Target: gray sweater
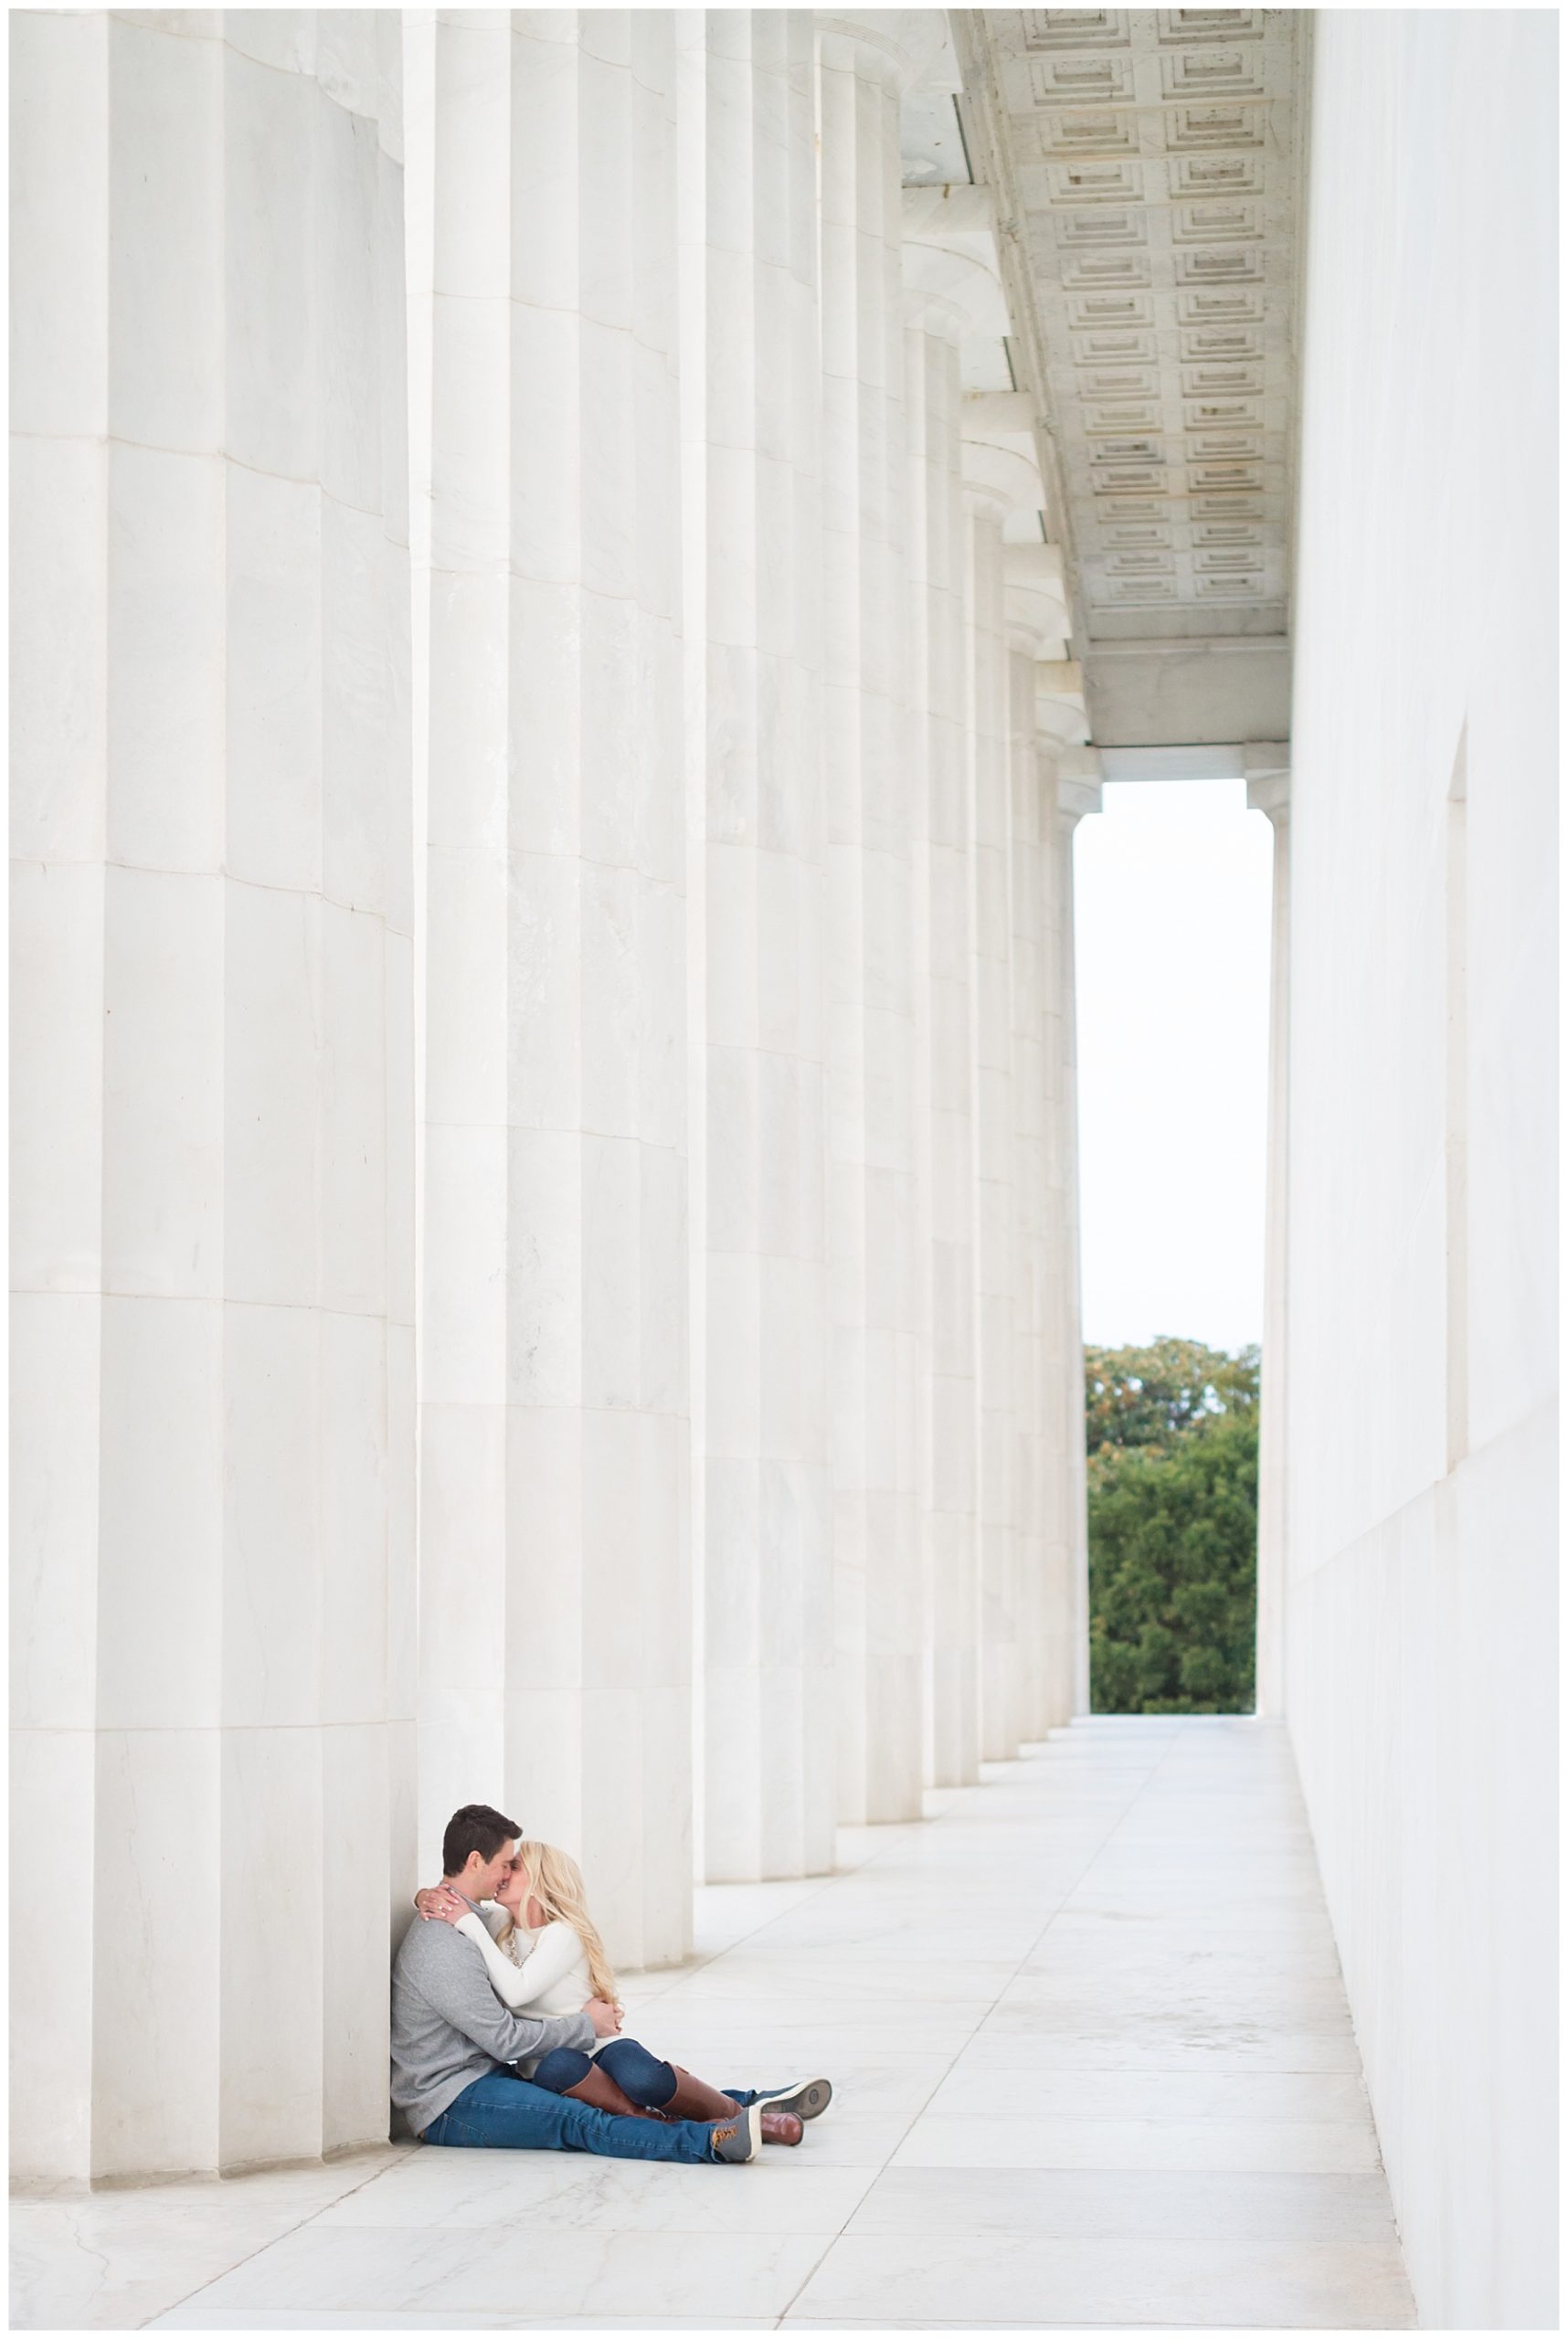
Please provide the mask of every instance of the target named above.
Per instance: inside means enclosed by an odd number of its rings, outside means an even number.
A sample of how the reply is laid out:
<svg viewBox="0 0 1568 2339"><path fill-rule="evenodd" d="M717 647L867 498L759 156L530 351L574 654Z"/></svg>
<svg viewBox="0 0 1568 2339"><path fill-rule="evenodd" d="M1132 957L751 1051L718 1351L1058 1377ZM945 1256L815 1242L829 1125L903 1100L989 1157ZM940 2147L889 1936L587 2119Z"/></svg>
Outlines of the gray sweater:
<svg viewBox="0 0 1568 2339"><path fill-rule="evenodd" d="M530 2065L556 2047L590 2048L596 2041L592 2024L586 2013L542 2018L513 2014L501 2003L490 1983L480 1949L447 1922L415 1917L398 1950L393 1971L391 2010L392 2098L416 2132L422 2133L474 2080L521 2060Z"/></svg>

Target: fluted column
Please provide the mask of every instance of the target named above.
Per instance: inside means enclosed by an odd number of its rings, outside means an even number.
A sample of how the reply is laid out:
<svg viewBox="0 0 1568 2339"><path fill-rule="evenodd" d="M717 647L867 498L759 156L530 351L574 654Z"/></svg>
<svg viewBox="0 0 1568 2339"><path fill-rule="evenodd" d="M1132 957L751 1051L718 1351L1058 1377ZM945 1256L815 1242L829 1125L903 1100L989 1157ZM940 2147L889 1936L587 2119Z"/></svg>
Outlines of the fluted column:
<svg viewBox="0 0 1568 2339"><path fill-rule="evenodd" d="M1044 1646L1043 1730L1062 1727L1077 1711L1078 1638L1087 1628L1076 1585L1074 1508L1081 1485L1084 1399L1081 1345L1075 1345L1071 1301L1079 1268L1069 1217L1075 1209L1074 1144L1065 1020L1068 976L1063 890L1068 871L1062 845L1054 742L1038 732L1041 884L1042 1224L1039 1429L1041 1473L1039 1493L1045 1604L1050 1625Z"/></svg>
<svg viewBox="0 0 1568 2339"><path fill-rule="evenodd" d="M673 19L667 12L445 14L437 33L421 1598L422 1839L428 1862L453 1805L483 1796L579 1857L612 1954L629 1966L678 1959L689 1942L691 1875L683 757L681 714Z"/></svg>
<svg viewBox="0 0 1568 2339"><path fill-rule="evenodd" d="M1284 1425L1286 1393L1287 1325L1290 889L1290 778L1287 746L1248 746L1245 750L1248 808L1266 814L1273 831L1273 873L1264 1320L1259 1422L1256 1702L1259 1714L1277 1717L1285 1711L1286 1454Z"/></svg>
<svg viewBox="0 0 1568 2339"><path fill-rule="evenodd" d="M1054 775L1042 757L1035 710L1036 661L1065 616L1059 591L1060 553L1042 545L1004 545L1011 801L1012 1067L1014 1145L1014 1294L1015 1522L1019 1612L1022 1625L1020 1734L1035 1741L1066 1717L1054 1690L1054 1676L1071 1627L1060 1601L1059 1515L1065 1514L1060 1394L1061 1318L1052 1271L1051 1116L1056 1102L1052 1070L1055 852Z"/></svg>
<svg viewBox="0 0 1568 2339"><path fill-rule="evenodd" d="M15 1450L14 1984L26 2009L14 2077L13 2169L28 2178L113 2179L303 2157L386 2135L387 1921L411 1884L410 866L399 48L396 16L374 12L146 16L31 13L15 19L16 224L13 397L15 896Z"/></svg>
<svg viewBox="0 0 1568 2339"><path fill-rule="evenodd" d="M1065 1537L1066 1605L1072 1617L1073 1713L1089 1711L1088 1595L1084 1371L1082 1322L1073 839L1079 820L1102 810L1103 781L1099 751L1085 746L1066 746L1056 750L1057 873L1056 900L1059 907L1060 1108L1054 1119L1064 1147L1060 1180L1064 1198L1061 1231L1061 1401L1065 1415L1065 1440L1067 1458ZM1036 702L1048 727L1059 719L1061 701L1054 695L1058 684L1043 663L1042 694Z"/></svg>
<svg viewBox="0 0 1568 2339"><path fill-rule="evenodd" d="M911 773L920 838L916 888L917 1127L921 1148L923 1533L927 1572L928 1773L936 1783L964 1783L977 1777L981 1751L980 1427L979 1407L980 1106L974 725L979 704L994 758L998 708L983 685L976 702L973 617L974 538L964 479L990 460L967 441L973 399L961 392L964 343L974 340L988 355L1009 325L997 265L989 190L906 188L903 198L905 293L912 326L911 396L912 507L921 531L915 550L916 719ZM981 494L988 559L1011 500L1005 492Z"/></svg>
<svg viewBox="0 0 1568 2339"><path fill-rule="evenodd" d="M1065 891L1072 873L1058 807L1057 746L1044 731L1037 734L1039 848L1041 1107L1042 1111L1037 1336L1039 1381L1035 1412L1040 1472L1035 1498L1044 1550L1042 1589L1046 1620L1039 1685L1044 1705L1034 1728L1043 1732L1062 1726L1079 1709L1080 1640L1087 1629L1079 1576L1082 1538L1077 1515L1083 1495L1084 1392L1081 1341L1076 1328L1077 1259L1075 1109L1068 1024L1073 1010Z"/></svg>
<svg viewBox="0 0 1568 2339"><path fill-rule="evenodd" d="M980 1757L979 1593L974 1328L975 1169L972 977L972 830L965 743L964 515L959 454L959 340L968 312L944 291L929 291L932 255L917 243L905 246L911 580L914 592L907 793L915 856L916 1125L920 1341L917 1448L925 1603L926 1780L940 1787L973 1783Z"/></svg>
<svg viewBox="0 0 1568 2339"><path fill-rule="evenodd" d="M680 18L686 630L691 725L694 1239L701 1646L701 1864L710 1880L744 1880L818 1873L832 1867L835 1821L832 1508L827 1462L821 973L824 840L820 747L821 604L814 35L809 12L692 11Z"/></svg>
<svg viewBox="0 0 1568 2339"><path fill-rule="evenodd" d="M1018 1098L1021 1289L1028 1294L1028 1314L1020 1328L1020 1381L1027 1392L1019 1413L1020 1507L1030 1628L1025 1734L1037 1739L1072 1717L1078 1619L1073 1589L1068 1525L1075 1480L1069 1438L1071 1403L1081 1403L1078 1362L1068 1351L1065 1282L1077 1264L1066 1253L1065 1178L1067 1150L1062 1062L1060 857L1058 853L1054 741L1039 725L1039 679L1043 660L1055 661L1068 630L1060 548L1037 542L1006 546L1014 785L1014 1056Z"/></svg>
<svg viewBox="0 0 1568 2339"><path fill-rule="evenodd" d="M977 1087L976 1131L977 1212L975 1287L981 1617L982 1758L1005 1761L1014 1755L1022 1734L1023 1638L1017 1550L1014 1320L1016 1281L1014 1119L1012 1023L1012 802L1008 656L1004 628L1001 525L1008 500L966 471L968 561L966 584L969 705L969 783L974 834L973 1013Z"/></svg>
<svg viewBox="0 0 1568 2339"><path fill-rule="evenodd" d="M925 20L893 13L819 18L824 621L823 771L828 824L827 1042L827 1170L839 1815L853 1823L919 1816L922 1773L922 1588L917 1529L916 1203L914 1118L913 876L906 787L908 607L902 312L899 275L899 93L915 69L908 25L932 37Z"/></svg>

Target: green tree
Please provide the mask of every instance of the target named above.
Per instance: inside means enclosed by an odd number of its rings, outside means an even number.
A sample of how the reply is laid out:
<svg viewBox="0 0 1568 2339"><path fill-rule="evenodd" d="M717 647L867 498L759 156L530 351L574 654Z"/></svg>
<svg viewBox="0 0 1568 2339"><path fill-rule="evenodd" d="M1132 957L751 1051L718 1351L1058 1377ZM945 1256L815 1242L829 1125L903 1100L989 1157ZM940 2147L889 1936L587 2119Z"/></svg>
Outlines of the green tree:
<svg viewBox="0 0 1568 2339"><path fill-rule="evenodd" d="M1162 1336L1147 1347L1086 1349L1086 1444L1091 1456L1105 1446L1162 1445L1205 1418L1223 1412L1255 1411L1258 1399L1259 1349L1252 1346L1233 1356L1196 1342Z"/></svg>
<svg viewBox="0 0 1568 2339"><path fill-rule="evenodd" d="M1248 1712L1255 1708L1255 1674L1258 1351L1254 1348L1233 1357L1192 1343L1161 1338L1147 1349L1087 1351L1091 1708L1101 1712Z"/></svg>

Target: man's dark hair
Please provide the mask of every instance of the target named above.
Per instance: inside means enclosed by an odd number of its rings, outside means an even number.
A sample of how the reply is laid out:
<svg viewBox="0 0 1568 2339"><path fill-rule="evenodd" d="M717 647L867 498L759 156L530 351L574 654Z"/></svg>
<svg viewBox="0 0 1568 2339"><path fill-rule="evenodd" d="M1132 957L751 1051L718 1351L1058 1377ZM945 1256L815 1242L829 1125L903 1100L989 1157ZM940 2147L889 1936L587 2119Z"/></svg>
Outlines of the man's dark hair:
<svg viewBox="0 0 1568 2339"><path fill-rule="evenodd" d="M484 1861L493 1858L504 1842L521 1837L523 1831L519 1824L484 1805L461 1806L450 1818L444 1832L442 1849L442 1873L450 1877L461 1874L471 1853L477 1852Z"/></svg>

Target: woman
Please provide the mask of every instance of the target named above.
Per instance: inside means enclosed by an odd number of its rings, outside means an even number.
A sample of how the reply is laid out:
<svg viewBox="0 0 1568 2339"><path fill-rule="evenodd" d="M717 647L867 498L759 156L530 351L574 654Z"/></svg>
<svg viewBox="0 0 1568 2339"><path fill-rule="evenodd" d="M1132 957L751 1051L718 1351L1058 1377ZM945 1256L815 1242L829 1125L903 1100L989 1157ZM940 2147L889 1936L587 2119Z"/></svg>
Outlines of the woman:
<svg viewBox="0 0 1568 2339"><path fill-rule="evenodd" d="M416 1895L422 1914L450 1921L479 1948L493 1988L509 2010L545 2015L577 2013L590 1997L619 2006L614 1974L588 1910L580 1869L566 1852L544 1843L523 1841L495 1895L508 1919L497 1935L462 1898L440 1886ZM802 2080L768 2090L720 2090L654 2055L634 2039L612 2036L588 2050L557 2048L522 2073L536 2085L626 2116L706 2121L732 2117L735 2105L760 2104L763 2142L797 2145L804 2121L826 2109L832 2090L827 2080Z"/></svg>

